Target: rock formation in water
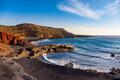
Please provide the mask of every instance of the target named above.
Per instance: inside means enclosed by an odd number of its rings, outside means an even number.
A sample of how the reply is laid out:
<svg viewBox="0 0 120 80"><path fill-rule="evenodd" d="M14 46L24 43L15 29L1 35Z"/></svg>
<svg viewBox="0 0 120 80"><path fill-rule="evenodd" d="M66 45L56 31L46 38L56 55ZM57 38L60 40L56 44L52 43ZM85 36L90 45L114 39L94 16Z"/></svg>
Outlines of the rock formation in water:
<svg viewBox="0 0 120 80"><path fill-rule="evenodd" d="M18 50L18 52L15 52L18 54L14 54L17 56L14 58L19 58L26 57L31 58L35 58L42 55L46 53L46 54L50 53L54 53L58 52L58 53L72 51L73 50L73 46L69 45L43 45L45 46L33 47L23 48Z"/></svg>

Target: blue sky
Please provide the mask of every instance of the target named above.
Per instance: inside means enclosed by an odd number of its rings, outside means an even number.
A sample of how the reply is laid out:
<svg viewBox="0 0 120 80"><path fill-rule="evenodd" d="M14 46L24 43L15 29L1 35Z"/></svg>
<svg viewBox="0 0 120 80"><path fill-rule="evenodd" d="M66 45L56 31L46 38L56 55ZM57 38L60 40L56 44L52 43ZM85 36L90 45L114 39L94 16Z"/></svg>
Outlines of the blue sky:
<svg viewBox="0 0 120 80"><path fill-rule="evenodd" d="M3 25L14 25L22 23L32 23L49 26L56 27L61 27L66 29L67 30L76 34L82 34L101 35L120 35L120 0L0 0L0 24Z"/></svg>

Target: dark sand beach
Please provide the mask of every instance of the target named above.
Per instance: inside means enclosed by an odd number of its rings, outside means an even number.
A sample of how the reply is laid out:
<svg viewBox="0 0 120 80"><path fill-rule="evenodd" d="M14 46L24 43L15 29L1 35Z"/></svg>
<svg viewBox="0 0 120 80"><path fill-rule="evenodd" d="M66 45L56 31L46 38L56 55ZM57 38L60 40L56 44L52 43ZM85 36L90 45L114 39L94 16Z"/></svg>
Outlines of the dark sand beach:
<svg viewBox="0 0 120 80"><path fill-rule="evenodd" d="M22 59L14 60L18 63L23 67L25 71L34 77L38 79L36 80L113 80L112 77L114 77L110 74L105 73L101 73L89 71L88 72L83 70L66 68L66 67L54 65L47 64L42 62L37 59L32 59L24 58L20 58Z"/></svg>

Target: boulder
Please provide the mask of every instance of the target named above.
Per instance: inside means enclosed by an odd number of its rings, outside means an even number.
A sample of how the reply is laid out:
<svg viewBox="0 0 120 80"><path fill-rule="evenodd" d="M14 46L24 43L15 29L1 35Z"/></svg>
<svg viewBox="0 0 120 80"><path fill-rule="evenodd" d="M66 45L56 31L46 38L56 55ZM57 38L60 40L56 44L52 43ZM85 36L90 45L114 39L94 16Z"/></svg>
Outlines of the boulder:
<svg viewBox="0 0 120 80"><path fill-rule="evenodd" d="M114 56L116 55L111 53L111 57L116 57Z"/></svg>
<svg viewBox="0 0 120 80"><path fill-rule="evenodd" d="M68 63L64 65L66 68L73 68L74 66L72 62Z"/></svg>
<svg viewBox="0 0 120 80"><path fill-rule="evenodd" d="M120 69L118 69L112 68L112 69L110 73L111 74L115 77L114 78L113 80L120 80Z"/></svg>

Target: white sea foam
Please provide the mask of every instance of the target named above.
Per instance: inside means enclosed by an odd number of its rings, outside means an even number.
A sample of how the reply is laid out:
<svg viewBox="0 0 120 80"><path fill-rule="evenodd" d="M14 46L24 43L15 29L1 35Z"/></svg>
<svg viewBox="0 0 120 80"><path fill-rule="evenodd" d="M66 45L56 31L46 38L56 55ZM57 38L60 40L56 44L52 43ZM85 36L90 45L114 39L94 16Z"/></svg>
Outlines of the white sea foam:
<svg viewBox="0 0 120 80"><path fill-rule="evenodd" d="M75 51L79 50L79 48L75 47L74 48Z"/></svg>
<svg viewBox="0 0 120 80"><path fill-rule="evenodd" d="M37 41L37 43L46 42L50 42L52 40L48 39L45 39Z"/></svg>
<svg viewBox="0 0 120 80"><path fill-rule="evenodd" d="M42 39L44 40L32 41L31 44L34 45L39 45L41 43L50 42L52 40L48 39Z"/></svg>
<svg viewBox="0 0 120 80"><path fill-rule="evenodd" d="M88 69L97 70L99 72L108 72L113 68L120 69L120 57L116 57L120 55L120 43L119 45L120 38L118 39L109 39L111 40L104 38L98 38L94 37L92 38L79 38L75 39L77 38L60 39L52 40L51 45L53 41L55 45L56 44L70 44L74 46L74 51L69 53L57 54L50 54L46 55L48 54L43 55L42 60L43 61L49 64L53 64L61 66L65 66L63 65L70 63L68 62L72 62L73 64L73 68L78 69ZM48 42L49 45L49 41L47 40L46 40L42 42L44 43L43 44ZM111 57L111 54L115 54L115 58ZM42 43L41 41L39 41L36 43L38 44L38 42L40 43ZM116 42L113 42L114 41Z"/></svg>
<svg viewBox="0 0 120 80"><path fill-rule="evenodd" d="M70 63L71 61L67 59L48 59L48 58L47 54L43 54L42 58L40 60L44 62L44 63L57 65L61 66L65 66L63 65ZM107 67L107 69L102 67L102 65L96 66L87 66L73 63L73 68L76 69L80 69L84 70L88 69L95 70L99 72L110 72L109 67Z"/></svg>
<svg viewBox="0 0 120 80"><path fill-rule="evenodd" d="M64 59L60 60L58 59L54 60L56 59L48 59L47 56L48 58L47 54L44 54L43 53L42 58L41 60L46 63L50 64L54 64L63 66L68 63L69 63L69 61Z"/></svg>

